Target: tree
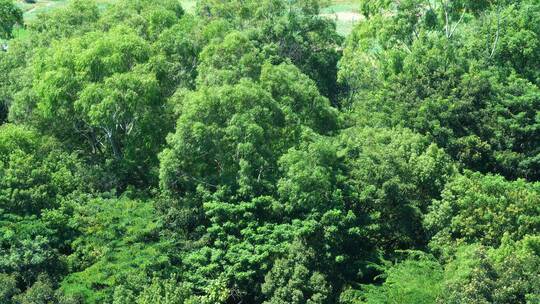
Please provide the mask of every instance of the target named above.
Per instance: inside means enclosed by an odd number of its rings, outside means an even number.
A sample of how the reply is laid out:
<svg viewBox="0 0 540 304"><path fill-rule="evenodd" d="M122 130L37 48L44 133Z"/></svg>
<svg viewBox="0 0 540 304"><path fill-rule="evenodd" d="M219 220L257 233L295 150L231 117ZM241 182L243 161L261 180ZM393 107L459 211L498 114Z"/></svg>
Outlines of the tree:
<svg viewBox="0 0 540 304"><path fill-rule="evenodd" d="M367 213L371 218L372 224L364 228L371 230L369 234L373 242L384 248L384 252L391 252L398 249L421 248L426 241L425 231L421 227L423 214L427 213L431 200L438 197L446 182L455 172L454 165L444 151L435 145L430 143L428 139L407 129L367 129L352 128L343 132L341 139L342 154L344 152L344 164L349 170L347 183L353 190L358 201L351 202L351 207L358 214Z"/></svg>
<svg viewBox="0 0 540 304"><path fill-rule="evenodd" d="M9 52L0 52L0 69L4 72L0 74L0 85L2 89L0 92L0 124L6 123L8 120L10 109L17 94L30 84L31 80L30 74L26 67L26 60L28 55L31 51L32 43L26 40L20 39L14 39L10 41Z"/></svg>
<svg viewBox="0 0 540 304"><path fill-rule="evenodd" d="M12 303L12 297L18 293L19 291L17 287L17 282L16 278L12 275L8 275L8 274L4 273L0 274L0 299L1 299L3 303L10 304Z"/></svg>
<svg viewBox="0 0 540 304"><path fill-rule="evenodd" d="M162 188L174 196L184 194L184 198L204 189L212 194L224 191L223 195L240 198L253 197L266 193L272 188L272 181L275 181L277 159L290 147L298 141L301 131L301 126L312 127L328 133L337 125L337 114L326 98L320 96L313 82L299 72L297 68L284 64L275 66L268 63L261 65L254 60L252 54L257 53L255 48L236 43L239 40L249 43L241 34L233 33L217 45L211 45L203 51L199 68L200 89L182 97L182 107L175 134L169 138L170 148L162 153L161 178ZM251 58L245 61L235 56L243 52L249 53L242 58ZM217 80L202 80L202 77L212 77ZM322 121L331 122L322 126ZM231 49L223 52L222 47ZM299 78L301 82L294 84ZM224 86L209 86L219 84ZM260 84L253 82L259 80Z"/></svg>
<svg viewBox="0 0 540 304"><path fill-rule="evenodd" d="M158 5L150 1L120 1L102 14L95 3L75 1L65 9L39 17L33 26L32 33L40 33L30 38L37 43L35 58L26 70L32 77L10 101L10 119L19 123L23 122L47 130L49 134L60 138L69 148L83 151L84 159L92 164L101 166L108 175L108 181L104 179L105 187L114 186L122 190L127 184L149 185L156 181L156 156L165 140L165 136L173 127L166 100L176 89L180 82L192 83L193 79L166 78L171 61L154 47L162 33L179 22L185 12L177 1L163 1ZM179 55L193 58L193 53ZM49 41L44 42L45 35Z"/></svg>
<svg viewBox="0 0 540 304"><path fill-rule="evenodd" d="M38 14L37 19L28 26L31 31L31 40L38 45L42 45L49 46L54 40L69 37L78 36L93 30L100 16L99 9L95 1L89 1L75 0L70 2L64 9L58 10L52 10L43 14Z"/></svg>
<svg viewBox="0 0 540 304"><path fill-rule="evenodd" d="M58 300L55 294L54 288L52 283L48 277L41 275L38 279L24 294L18 295L15 299L15 303L26 304L37 304L35 303L44 304L49 304L58 303Z"/></svg>
<svg viewBox="0 0 540 304"><path fill-rule="evenodd" d="M383 276L384 282L381 286L369 285L363 287L361 298L357 303L375 304L376 303L399 303L408 304L419 303L434 304L443 291L443 285L444 271L442 266L432 257L421 252L411 252L408 258L400 262L386 267Z"/></svg>
<svg viewBox="0 0 540 304"><path fill-rule="evenodd" d="M538 286L539 278L538 266L540 259L538 248L538 238L534 236L527 236L517 242L505 239L499 248L492 248L472 245L459 248L453 260L446 265L445 273L444 292L440 294L437 303L462 303L466 302L485 303L532 303L536 300L540 294Z"/></svg>
<svg viewBox="0 0 540 304"><path fill-rule="evenodd" d="M539 66L540 6L537 0L362 0L358 2L365 19L357 25L344 44L334 21L319 13L328 0L198 0L193 15L176 0L119 0L109 4L75 0L36 16L0 56L0 302L8 304L123 304L358 303L539 303L540 299L539 183L540 165ZM18 25L3 17L1 6L12 2L0 0L0 38ZM5 31L1 22L13 23Z"/></svg>
<svg viewBox="0 0 540 304"><path fill-rule="evenodd" d="M377 274L366 265L380 262L379 253L393 257L396 249L423 248L427 240L425 231L419 227L432 199L437 198L445 183L454 173L454 167L448 156L425 138L408 130L369 129L351 128L342 131L336 138L305 137L303 143L292 149L279 160L282 172L278 185L278 193L284 218L301 219L305 221L306 245L314 249L317 255L316 260L322 265L321 270L334 290L340 290L352 281L364 280ZM317 221L316 225L310 224L310 220Z"/></svg>
<svg viewBox="0 0 540 304"><path fill-rule="evenodd" d="M170 28L179 22L180 18L184 15L184 11L179 2L172 0L161 1L157 3L153 1L146 0L130 1L123 0L114 3L114 5L106 11L100 19L99 24L104 29L109 30L120 24L124 24L135 30L137 34L147 40L155 41L162 32Z"/></svg>
<svg viewBox="0 0 540 304"><path fill-rule="evenodd" d="M3 87L0 91L0 124L4 123L8 115L8 109L10 105L13 92L11 84L12 82L10 75L15 66L19 63L21 58L17 58L17 56L12 55L12 52L5 52L2 40L13 38L12 32L15 25L23 25L23 18L22 11L14 4L12 0L2 0L0 3L0 68L3 72L0 76L0 87Z"/></svg>
<svg viewBox="0 0 540 304"><path fill-rule="evenodd" d="M261 85L278 101L282 108L286 109L288 117L294 118L297 122L308 127L321 134L332 134L343 124L336 109L329 106L330 102L319 91L315 82L306 75L302 73L300 69L291 64L282 63L276 66L268 64L263 65L260 78Z"/></svg>
<svg viewBox="0 0 540 304"><path fill-rule="evenodd" d="M22 10L15 5L12 0L2 0L0 3L0 39L7 39L12 38L13 29L15 25L23 25L23 15Z"/></svg>
<svg viewBox="0 0 540 304"><path fill-rule="evenodd" d="M435 250L440 251L452 250L454 244L468 244L479 243L488 246L495 246L501 242L504 235L516 242L528 234L533 234L539 229L538 222L539 217L538 202L540 198L540 189L538 183L528 183L523 180L507 181L503 177L470 172L457 176L446 185L440 200L435 200L425 220L426 227L432 236L431 245Z"/></svg>
<svg viewBox="0 0 540 304"><path fill-rule="evenodd" d="M46 75L35 81L31 90L37 100L28 98L17 100L14 108L30 108L33 119L23 112L26 120L63 140L70 149L79 149L88 160L99 163L114 176L119 189L130 183L145 183L152 178L152 169L156 161L156 155L170 127L169 117L160 85L148 62L152 56L151 46L127 27L119 27L106 33L92 32L65 42L45 51L49 56L42 56L35 62L38 75Z"/></svg>
<svg viewBox="0 0 540 304"><path fill-rule="evenodd" d="M289 132L284 115L277 102L257 84L244 80L237 85L205 88L185 98L182 113L178 120L175 134L169 138L170 148L162 152L161 181L163 189L174 195L181 194L185 197L205 189L211 193L224 191L233 195L237 193L243 197L251 197L264 193L264 189L272 185L266 183L275 173L270 169L279 154L289 145L287 139L294 135L294 129Z"/></svg>
<svg viewBox="0 0 540 304"><path fill-rule="evenodd" d="M313 251L294 242L290 247L290 252L286 258L277 260L272 268L265 277L265 281L262 286L262 291L266 295L268 300L262 303L269 304L276 304L283 303L300 304L304 303L315 304L329 303L330 289L325 280L324 275L316 271L316 266L315 255Z"/></svg>
<svg viewBox="0 0 540 304"><path fill-rule="evenodd" d="M166 92L170 95L179 88L195 90L195 81L197 78L197 69L199 62L199 55L203 48L210 43L211 40L221 37L228 31L228 26L225 22L217 21L207 24L203 23L201 19L194 17L190 15L186 15L175 25L163 31L154 45L154 47L158 53L165 57L162 66L157 67L157 76L159 81L167 87Z"/></svg>
<svg viewBox="0 0 540 304"><path fill-rule="evenodd" d="M489 6L478 11L470 7L473 3L452 1L457 7L447 7L413 6L399 10L394 14L380 14L359 25L349 40L342 62L341 78L349 89L350 97L344 105L350 107L359 124L366 125L405 126L428 136L466 168L483 172L498 173L512 179L521 177L533 181L537 180L538 122L536 117L538 88L531 72L507 62L495 61L495 55L512 49L512 45L501 42L521 35L511 35L506 23L501 23L500 18L523 21L515 27L525 36L537 31L533 18L528 12L539 8L527 1L501 8ZM436 13L440 20L433 29L421 16L428 9L441 9L444 14ZM526 62L537 55L533 51L513 62ZM462 10L461 17L446 16L446 10ZM494 56L490 55L493 44L497 47ZM406 18L399 14L411 14L414 20ZM535 143L528 143L525 138L531 138ZM486 50L486 38L491 49ZM453 25L448 23L451 18L455 20ZM407 0L399 5L412 2Z"/></svg>
<svg viewBox="0 0 540 304"><path fill-rule="evenodd" d="M63 274L66 269L61 257L69 251L69 243L73 237L69 228L64 221L65 215L70 210L63 204L67 198L84 191L92 192L91 177L83 177L82 172L89 173L75 155L65 152L57 141L52 138L44 136L29 128L7 124L0 127L0 247L0 272L12 275L17 281L17 286L22 292L34 284L40 274L46 274L55 279Z"/></svg>
<svg viewBox="0 0 540 304"><path fill-rule="evenodd" d="M194 285L194 294L204 293L202 301L221 301L242 299L252 301L263 299L260 290L249 287L262 282L265 272L259 265L271 266L275 254L282 253L294 235L294 231L287 231L289 224L283 222L272 208L275 203L275 185L280 175L278 160L290 148L298 144L303 133L331 133L338 125L337 113L328 100L320 95L314 83L291 64L274 64L253 59L265 57L244 34L235 32L220 40L215 40L203 50L198 70L198 87L196 91L176 94L179 115L175 133L168 138L169 147L161 153L160 179L164 197L159 206L164 212L169 226L179 237L181 244L186 244L182 237L189 239L207 239L207 243L187 251L183 257L187 268L186 280ZM214 286L218 289L210 290L201 286ZM211 256L223 256L218 262Z"/></svg>
<svg viewBox="0 0 540 304"><path fill-rule="evenodd" d="M136 301L137 304L150 304L154 303L161 304L172 304L183 303L187 301L190 297L189 291L182 283L178 283L174 278L170 278L165 280L159 280L154 278L151 284L146 287L138 297Z"/></svg>
<svg viewBox="0 0 540 304"><path fill-rule="evenodd" d="M223 38L223 40L215 40L203 49L200 54L200 63L198 67L198 75L197 84L200 86L218 86L226 84L235 84L242 78L258 79L264 59L264 55L260 49L243 33L239 32L232 32Z"/></svg>
<svg viewBox="0 0 540 304"><path fill-rule="evenodd" d="M474 245L466 245L455 248L453 255L443 264L424 252L409 252L408 257L401 261L393 264L389 263L383 266L384 272L382 285L364 285L361 290L349 291L346 303L497 303L530 303L536 299L540 292L538 288L538 264L540 260L538 248L538 237L529 235L516 242L506 238L501 246L497 248Z"/></svg>
<svg viewBox="0 0 540 304"><path fill-rule="evenodd" d="M58 142L51 138L43 137L38 133L30 129L9 124L0 127L0 209L6 212L19 215L39 215L42 210L59 207L59 199L75 191L85 189L84 179L81 175L84 168L75 155L64 152L60 147Z"/></svg>
<svg viewBox="0 0 540 304"><path fill-rule="evenodd" d="M343 39L337 34L334 22L319 16L320 0L302 0L286 1L282 0L246 1L232 1L224 2L212 0L206 0L198 3L197 9L198 15L209 20L223 19L228 20L236 29L246 31L253 39L259 49L274 53L273 59L278 63L282 60L289 60L315 81L320 92L334 102L338 92L336 85L336 64L340 57L337 50Z"/></svg>
<svg viewBox="0 0 540 304"><path fill-rule="evenodd" d="M75 203L74 210L68 224L77 231L77 236L73 241L71 255L66 259L72 272L60 281L60 290L64 295L72 297L81 297L85 303L100 303L113 300L116 288L122 286L126 292L134 293L140 292L144 286L151 284L153 276L160 277L170 275L173 270L168 254L169 248L167 242L161 242L158 234L160 229L160 221L155 212L152 203L128 198L127 195L119 198L94 198L78 199ZM120 298L120 294L115 297Z"/></svg>
<svg viewBox="0 0 540 304"><path fill-rule="evenodd" d="M341 57L339 49L343 40L336 31L336 26L334 21L319 16L319 5L315 1L310 0L306 1L288 1L287 5L293 8L282 8L274 18L265 19L253 34L258 42L261 49L275 50L281 60L289 61L295 65L305 74L315 81L318 89L322 95L330 99L335 106L341 88L337 84L337 63Z"/></svg>

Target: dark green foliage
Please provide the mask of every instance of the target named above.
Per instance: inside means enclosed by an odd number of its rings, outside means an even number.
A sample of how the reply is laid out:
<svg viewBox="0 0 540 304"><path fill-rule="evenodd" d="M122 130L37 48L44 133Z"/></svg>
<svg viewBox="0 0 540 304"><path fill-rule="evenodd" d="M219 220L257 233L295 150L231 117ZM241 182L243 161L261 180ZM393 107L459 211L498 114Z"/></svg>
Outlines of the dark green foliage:
<svg viewBox="0 0 540 304"><path fill-rule="evenodd" d="M2 0L0 3L0 39L5 39L12 38L13 30L15 25L23 25L23 17L22 12L15 4L12 0Z"/></svg>
<svg viewBox="0 0 540 304"><path fill-rule="evenodd" d="M385 269L385 283L380 286L363 286L364 292L351 303L358 303L495 303L534 303L540 294L538 271L538 264L540 260L538 248L538 237L528 236L518 242L506 241L501 247L494 249L474 245L458 247L455 253L445 267L432 258L422 254L418 257L412 256L400 262Z"/></svg>
<svg viewBox="0 0 540 304"><path fill-rule="evenodd" d="M65 266L60 257L68 251L69 227L65 227L61 221L63 211L63 199L80 191L91 191L82 175L84 167L74 154L69 154L63 151L59 143L53 139L42 135L28 128L8 124L0 127L0 245L0 272L12 274L16 274L17 286L21 288L28 287L34 283L40 273L46 273L52 276L61 275L65 270Z"/></svg>
<svg viewBox="0 0 540 304"><path fill-rule="evenodd" d="M432 200L438 196L447 180L454 172L454 168L444 151L432 144L425 138L408 130L368 129L361 130L354 128L343 133L343 152L346 156L346 166L350 171L349 186L353 188L358 199L356 208L360 211L367 212L374 221L374 225L367 227L374 233L372 239L386 250L405 249L424 244L426 235L421 227L422 217Z"/></svg>
<svg viewBox="0 0 540 304"><path fill-rule="evenodd" d="M240 304L479 303L530 304L540 302L540 145L540 25L538 1L369 0L356 3L363 17L346 41L336 32L335 22L319 11L335 1L303 0L203 0L185 10L177 0L117 0L110 3L76 0L23 22L21 13L10 1L0 0L0 37L7 46L0 51L0 304Z"/></svg>
<svg viewBox="0 0 540 304"><path fill-rule="evenodd" d="M341 63L343 67L340 76L352 95L345 105L356 109L354 115L362 125L404 125L429 136L465 167L484 172L496 172L511 178L523 177L533 181L538 179L538 135L538 87L533 72L524 67L515 66L515 62L524 63L530 60L536 61L537 55L532 46L523 45L525 40L533 45L538 36L537 23L529 13L539 9L538 5L525 1L501 9L500 5L481 13L477 19L472 18L473 9L462 10L462 16L457 20L444 19L440 21L444 26L437 28L429 28L420 20L410 20L399 14L382 14L359 26L350 38ZM497 54L508 51L523 56L508 61L510 54L504 55L504 60ZM427 12L420 6L415 6L421 12L413 14L418 17ZM455 8L442 6L443 13L449 13ZM411 27L404 26L402 22L413 22ZM514 45L521 50L509 51ZM530 35L530 39L518 38Z"/></svg>
<svg viewBox="0 0 540 304"><path fill-rule="evenodd" d="M0 128L0 208L7 212L20 215L38 215L42 209L48 209L58 207L60 198L83 187L82 168L75 155L64 152L60 147L58 142L51 138L45 137L30 129L12 125L5 125Z"/></svg>
<svg viewBox="0 0 540 304"><path fill-rule="evenodd" d="M287 303L299 304L304 303L322 304L329 303L330 293L330 289L323 274L311 271L316 268L315 252L297 243L292 243L289 254L283 259L277 260L272 268L265 277L265 282L262 286L263 293L267 296L268 300L262 303L272 304Z"/></svg>
<svg viewBox="0 0 540 304"><path fill-rule="evenodd" d="M167 94L174 92L178 86L193 89L195 85L195 81L197 74L197 68L199 60L199 54L204 46L215 36L227 30L226 24L218 21L212 24L205 25L202 21L192 16L184 16L178 23L162 32L159 37L154 46L157 52L166 58L160 65L156 67L158 80L167 88Z"/></svg>
<svg viewBox="0 0 540 304"><path fill-rule="evenodd" d="M445 292L440 294L438 302L443 303L524 303L534 303L540 294L538 273L537 269L540 262L540 258L538 250L538 237L528 237L519 242L507 242L497 249L489 250L483 247L466 247L459 250L454 260L448 264L446 272Z"/></svg>
<svg viewBox="0 0 540 304"><path fill-rule="evenodd" d="M58 303L58 300L55 294L51 281L45 276L40 276L36 282L23 294L16 297L15 303L26 304L51 304Z"/></svg>
<svg viewBox="0 0 540 304"><path fill-rule="evenodd" d="M176 278L161 279L154 277L149 285L144 286L144 288L138 295L134 295L134 293L121 285L115 289L114 297L112 303L117 304L129 304L133 303L140 304L166 304L189 303L197 303L192 299L188 288L181 283L177 282Z"/></svg>
<svg viewBox="0 0 540 304"><path fill-rule="evenodd" d="M2 272L13 273L17 274L18 284L23 287L28 287L34 283L40 273L49 273L53 275L58 275L65 271L65 267L60 260L60 254L59 250L63 248L61 241L58 237L60 235L43 220L36 217L20 217L13 215L5 214L1 214L2 234L0 242L3 248L1 256L0 268Z"/></svg>
<svg viewBox="0 0 540 304"><path fill-rule="evenodd" d="M197 12L201 17L212 20L219 19L224 19L230 22L235 28L245 30L256 40L261 49L270 50L276 53L275 60L288 59L318 84L319 89L323 95L333 100L337 97L338 89L336 85L337 65L340 55L337 49L343 40L335 30L335 24L329 20L318 16L320 5L320 0L301 0L285 1L281 0L245 1L232 1L204 0L197 3Z"/></svg>
<svg viewBox="0 0 540 304"><path fill-rule="evenodd" d="M1 272L0 277L0 300L2 300L2 303L10 304L12 299L14 295L16 295L19 291L17 287L17 281L15 277Z"/></svg>

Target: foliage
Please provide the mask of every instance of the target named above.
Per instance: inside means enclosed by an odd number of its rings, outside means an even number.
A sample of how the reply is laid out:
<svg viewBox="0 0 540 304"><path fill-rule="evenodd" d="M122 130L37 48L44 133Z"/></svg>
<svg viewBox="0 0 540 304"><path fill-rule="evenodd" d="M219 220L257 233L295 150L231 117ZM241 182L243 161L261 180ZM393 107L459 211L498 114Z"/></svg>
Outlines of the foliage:
<svg viewBox="0 0 540 304"><path fill-rule="evenodd" d="M528 183L522 180L514 181L507 181L499 176L484 176L478 173L466 172L465 175L459 176L447 184L441 195L441 200L434 201L430 211L425 220L426 226L433 236L431 243L433 249L452 248L454 244L471 244L475 243L494 246L500 243L504 236L513 240L520 240L526 235L536 233L540 228L540 211L539 207L540 189L538 183Z"/></svg>
<svg viewBox="0 0 540 304"><path fill-rule="evenodd" d="M366 129L360 130L353 128L343 133L343 153L346 153L345 162L351 173L348 180L349 186L356 190L354 196L358 198L355 208L368 213L374 224L364 228L373 232L372 241L376 243L390 253L397 249L405 249L424 244L426 237L421 225L422 219L432 199L437 198L448 178L454 174L454 168L448 157L443 150L432 144L425 138L408 130Z"/></svg>
<svg viewBox="0 0 540 304"><path fill-rule="evenodd" d="M384 276L386 281L380 286L373 285L363 286L364 292L353 299L352 303L533 303L539 294L537 269L540 258L538 250L538 237L527 236L518 242L510 241L507 237L500 248L488 248L476 245L470 245L458 247L448 263L444 267L439 262L423 253L414 253L404 260L385 268Z"/></svg>
<svg viewBox="0 0 540 304"><path fill-rule="evenodd" d="M363 125L406 126L430 137L464 167L477 171L499 173L511 179L521 177L534 181L538 179L538 101L538 87L533 72L517 66L498 55L511 48L507 41L515 39L513 43L523 50L532 49L524 40L534 45L537 34L536 22L531 13L538 10L538 5L528 1L522 1L506 6L501 3L478 7L471 7L475 2L452 1L452 6L445 6L446 1L436 1L444 6L419 5L425 1L401 1L390 9L398 13L377 14L357 27L349 39L341 63L340 78L349 91L344 106L354 109L352 115ZM516 52L524 55L511 62L526 62L535 58L536 52ZM526 35L532 38L517 41Z"/></svg>
<svg viewBox="0 0 540 304"><path fill-rule="evenodd" d="M12 37L13 29L15 25L23 25L23 20L22 11L18 8L12 0L2 0L0 3L0 39L7 39Z"/></svg>
<svg viewBox="0 0 540 304"><path fill-rule="evenodd" d="M41 136L40 134L27 128L13 125L5 125L0 128L0 208L7 212L23 215L39 214L41 210L58 207L60 198L76 190L84 188L83 183L84 179L81 175L83 169L75 154L65 153L54 139Z"/></svg>
<svg viewBox="0 0 540 304"><path fill-rule="evenodd" d="M267 295L270 300L263 302L268 304L277 303L307 303L312 304L321 303L328 303L330 290L324 276L320 273L312 270L315 263L315 255L313 251L295 243L290 248L289 256L284 259L277 260L272 268L265 277L265 282L262 286L263 293Z"/></svg>
<svg viewBox="0 0 540 304"><path fill-rule="evenodd" d="M76 36L91 31L99 17L99 12L98 7L95 2L91 1L74 0L67 6L63 9L57 11L53 10L47 13L39 14L36 20L29 25L30 30L36 34L35 40L39 43L50 44L51 40Z"/></svg>
<svg viewBox="0 0 540 304"><path fill-rule="evenodd" d="M443 284L444 270L438 262L425 254L412 252L409 258L386 269L384 274L385 280L381 286L365 286L365 292L362 300L358 303L411 303L435 303L438 296L443 292Z"/></svg>
<svg viewBox="0 0 540 304"><path fill-rule="evenodd" d="M314 80L322 94L334 101L337 97L336 76L337 72L336 64L340 56L336 49L341 44L342 38L337 34L335 24L325 18L318 16L321 5L320 0L301 0L285 1L281 0L245 1L228 1L204 0L197 3L197 12L201 17L212 20L219 19L224 19L232 23L235 28L245 30L253 36L260 48L276 52L279 57L288 59Z"/></svg>
<svg viewBox="0 0 540 304"><path fill-rule="evenodd" d="M65 295L82 296L85 303L101 303L112 299L115 288L120 285L137 290L142 285L150 282L152 274L157 274L171 265L167 253L167 242L161 242L157 234L159 230L159 221L156 217L151 202L132 200L127 198L111 199L96 198L88 201L76 207L69 224L80 234L72 243L73 252L67 260L72 273L63 279L60 286Z"/></svg>
<svg viewBox="0 0 540 304"><path fill-rule="evenodd" d="M0 127L0 247L0 272L16 275L9 278L16 280L18 289L31 286L42 273L55 277L61 275L66 269L61 257L69 250L67 246L71 236L69 227L62 226L62 214L67 211L64 207L63 201L68 197L82 191L93 190L84 183L90 180L82 176L84 167L75 155L66 153L57 141L52 138L44 136L29 128L7 124ZM17 294L14 290L5 293Z"/></svg>
<svg viewBox="0 0 540 304"><path fill-rule="evenodd" d="M539 8L538 1L361 0L357 4L363 18L345 41L336 31L336 23L320 12L321 7L343 1L295 0L202 0L185 10L177 0L69 1L25 21L10 0L0 0L0 39L4 39L0 59L0 302L8 304L66 304L105 303L122 304L357 303L536 303L540 301L540 223ZM24 22L24 35L11 35Z"/></svg>
<svg viewBox="0 0 540 304"><path fill-rule="evenodd" d="M156 56L151 43L154 34L147 32L137 32L136 27L128 28L129 21L115 19L115 26L106 31L91 31L57 43L37 53L32 67L35 80L25 96L15 100L14 110L11 114L14 120L26 120L62 139L69 148L82 150L87 158L105 167L109 174L114 175L121 188L126 184L137 184L151 179L158 152L170 127L165 99L167 90L158 79L156 68L161 64L162 57ZM146 10L150 4L145 2L132 8L141 14L148 31L156 30L148 22L164 22L160 31L172 26L184 12L178 5L168 8L174 13L172 21L162 21L169 17L159 15L157 11L165 10L166 5ZM96 19L94 15L80 10L82 17L72 16L70 12L78 9L76 2L61 14L68 20L85 18ZM39 29L51 34L55 29L44 27ZM100 21L111 22L107 14ZM118 9L128 4L120 1ZM61 26L59 30L65 30L71 26ZM149 15L143 14L143 8ZM15 111L21 109L25 112Z"/></svg>
<svg viewBox="0 0 540 304"><path fill-rule="evenodd" d="M465 302L486 303L533 303L540 293L538 286L538 264L540 260L538 253L538 237L528 236L518 242L506 241L500 248L488 250L483 247L466 247L459 250L454 260L448 264L446 272L445 287L446 292L441 294L437 303L461 303Z"/></svg>

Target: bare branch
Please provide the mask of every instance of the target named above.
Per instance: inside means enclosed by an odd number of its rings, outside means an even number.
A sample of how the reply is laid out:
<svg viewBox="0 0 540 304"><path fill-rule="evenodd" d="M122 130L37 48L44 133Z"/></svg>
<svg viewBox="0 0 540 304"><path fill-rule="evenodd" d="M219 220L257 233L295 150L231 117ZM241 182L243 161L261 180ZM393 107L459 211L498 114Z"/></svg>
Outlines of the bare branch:
<svg viewBox="0 0 540 304"><path fill-rule="evenodd" d="M465 9L464 9L459 19L454 26L451 31L448 37L449 38L451 38L453 35L458 26L462 21L465 15L466 11Z"/></svg>
<svg viewBox="0 0 540 304"><path fill-rule="evenodd" d="M498 43L500 32L500 5L498 5L497 10L497 28L496 35L489 58L491 59L494 56L496 48Z"/></svg>

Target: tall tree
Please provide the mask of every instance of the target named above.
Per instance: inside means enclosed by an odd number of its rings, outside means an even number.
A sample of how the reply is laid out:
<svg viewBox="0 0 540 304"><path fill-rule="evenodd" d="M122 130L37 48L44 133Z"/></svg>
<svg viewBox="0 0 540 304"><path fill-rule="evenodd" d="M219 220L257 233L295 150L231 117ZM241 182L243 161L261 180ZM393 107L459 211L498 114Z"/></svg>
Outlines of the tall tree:
<svg viewBox="0 0 540 304"><path fill-rule="evenodd" d="M12 0L0 0L0 39L7 39L12 38L13 30L15 25L23 25L23 17L22 10L16 6Z"/></svg>

